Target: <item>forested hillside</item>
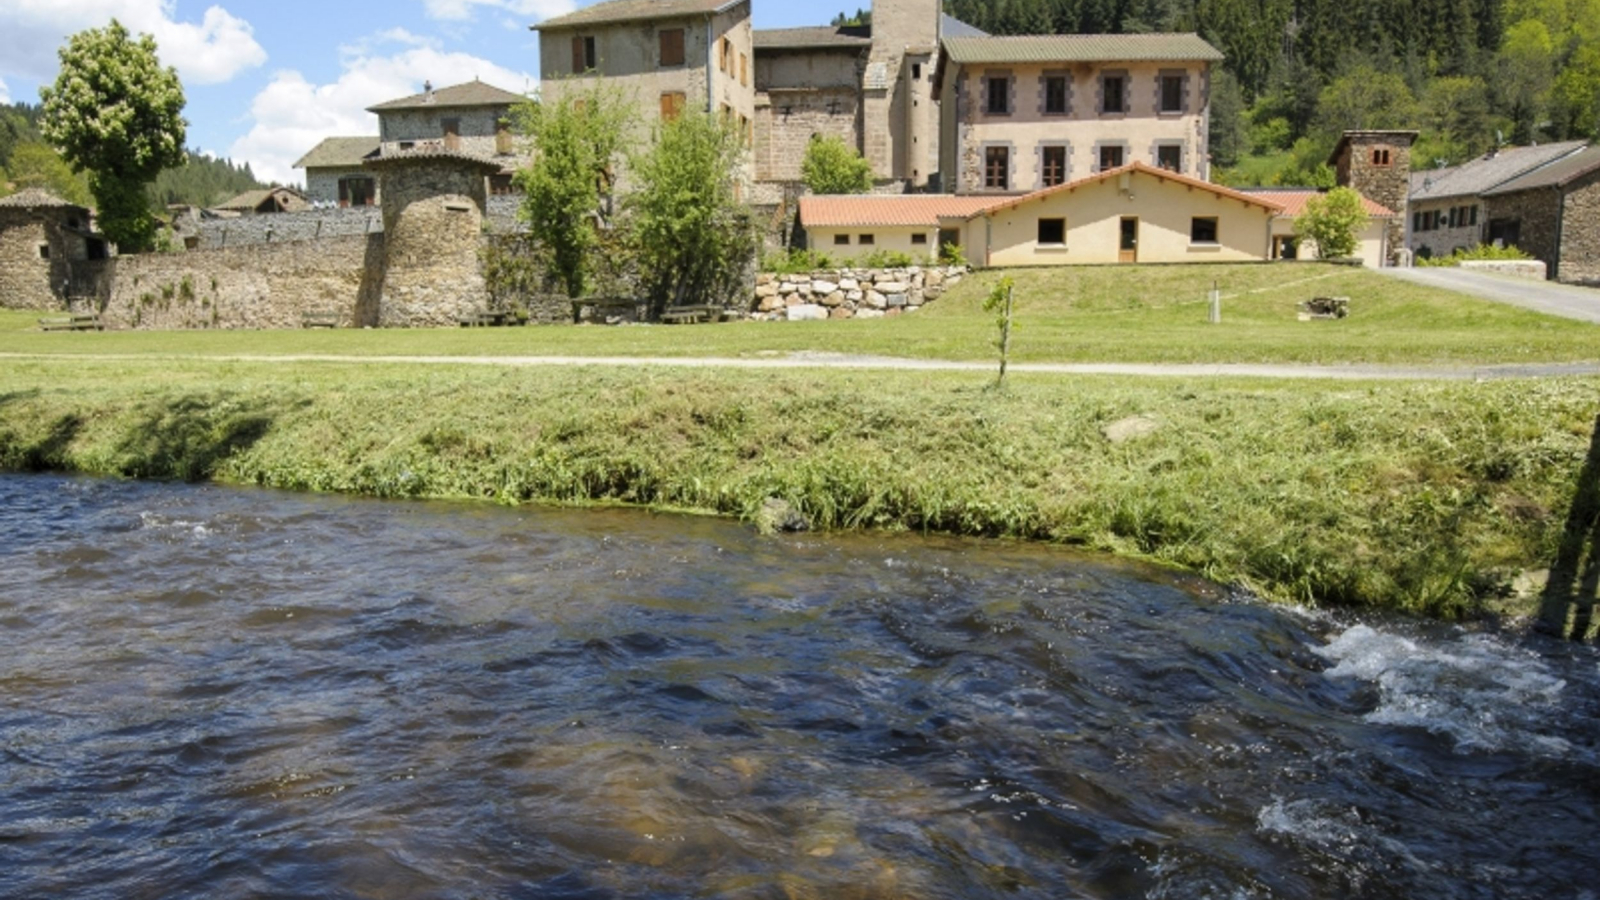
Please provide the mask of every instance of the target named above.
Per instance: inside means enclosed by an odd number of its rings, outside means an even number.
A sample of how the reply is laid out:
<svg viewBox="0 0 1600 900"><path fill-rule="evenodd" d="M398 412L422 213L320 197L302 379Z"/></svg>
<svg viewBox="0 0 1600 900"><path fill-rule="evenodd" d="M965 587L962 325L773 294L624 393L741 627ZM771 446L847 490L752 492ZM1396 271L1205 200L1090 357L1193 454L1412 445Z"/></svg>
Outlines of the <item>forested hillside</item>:
<svg viewBox="0 0 1600 900"><path fill-rule="evenodd" d="M1412 158L1417 166L1458 162L1489 149L1499 136L1509 143L1594 138L1600 130L1600 0L945 0L949 13L993 34L1198 31L1229 57L1213 86L1211 145L1215 178L1233 183L1331 184L1331 173L1322 165L1339 132L1347 128L1411 127L1423 132Z"/></svg>
<svg viewBox="0 0 1600 900"><path fill-rule="evenodd" d="M43 188L72 202L87 206L93 206L85 174L74 172L55 150L43 143L37 127L41 107L19 103L0 107L0 197L28 187ZM161 214L168 204L183 203L205 206L217 204L245 191L266 186L257 181L247 164L235 165L230 160L208 157L191 151L186 166L163 171L148 189L153 210Z"/></svg>

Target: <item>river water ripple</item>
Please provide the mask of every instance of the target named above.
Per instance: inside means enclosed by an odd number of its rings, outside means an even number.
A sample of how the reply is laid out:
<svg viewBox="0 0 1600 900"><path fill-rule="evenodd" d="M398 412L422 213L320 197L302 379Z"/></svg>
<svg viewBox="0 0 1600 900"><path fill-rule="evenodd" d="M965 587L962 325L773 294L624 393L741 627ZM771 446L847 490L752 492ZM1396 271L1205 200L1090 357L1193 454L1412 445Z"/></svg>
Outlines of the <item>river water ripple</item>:
<svg viewBox="0 0 1600 900"><path fill-rule="evenodd" d="M0 476L0 897L671 898L1588 898L1599 887L1600 659L1592 648L1502 638L1437 626L1349 621L1268 607L1199 580L1052 548L879 535L765 539L725 522L614 511L510 510L32 476Z"/></svg>

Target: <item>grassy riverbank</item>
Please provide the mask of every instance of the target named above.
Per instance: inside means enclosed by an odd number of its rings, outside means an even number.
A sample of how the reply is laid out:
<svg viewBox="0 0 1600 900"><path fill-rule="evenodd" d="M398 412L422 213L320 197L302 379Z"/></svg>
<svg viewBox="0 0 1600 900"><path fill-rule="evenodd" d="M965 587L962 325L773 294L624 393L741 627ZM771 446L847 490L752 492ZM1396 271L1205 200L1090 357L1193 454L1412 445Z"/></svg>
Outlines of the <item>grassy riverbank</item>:
<svg viewBox="0 0 1600 900"><path fill-rule="evenodd" d="M1026 362L1495 364L1600 360L1600 325L1558 319L1353 268L1308 264L1087 267L1016 270L1018 328L1013 337L1013 360ZM949 294L917 313L892 319L835 322L741 323L711 327L539 328L359 331L38 333L35 313L0 313L0 352L201 355L275 354L408 355L748 356L803 351L965 360L992 359L993 318L981 311L981 301L1001 273L990 271L969 276ZM1296 305L1314 295L1350 295L1353 315L1339 322L1298 322ZM1215 282L1225 295L1222 326L1207 325L1205 296Z"/></svg>
<svg viewBox="0 0 1600 900"><path fill-rule="evenodd" d="M393 497L477 498L507 502L623 502L751 517L767 497L786 498L817 526L901 528L1061 541L1164 561L1282 599L1396 608L1444 616L1468 614L1496 604L1515 572L1550 566L1593 433L1600 380L1425 384L1019 378L1000 395L978 374L823 371L787 372L511 368L50 359L10 361L0 374L0 468L65 470L116 476L193 479ZM1102 426L1137 413L1160 421L1158 432L1118 445L1102 437Z"/></svg>

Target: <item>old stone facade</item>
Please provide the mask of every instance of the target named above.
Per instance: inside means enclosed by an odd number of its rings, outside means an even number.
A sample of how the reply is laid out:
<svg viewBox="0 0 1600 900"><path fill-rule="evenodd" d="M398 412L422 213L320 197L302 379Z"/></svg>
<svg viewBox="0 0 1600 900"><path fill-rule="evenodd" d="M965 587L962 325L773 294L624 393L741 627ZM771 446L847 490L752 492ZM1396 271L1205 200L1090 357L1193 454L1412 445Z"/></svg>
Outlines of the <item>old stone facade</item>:
<svg viewBox="0 0 1600 900"><path fill-rule="evenodd" d="M481 270L479 252L487 209L485 177L498 169L494 163L462 153L432 151L383 157L368 162L368 167L378 172L385 201L382 208L384 223L383 275L375 309L361 311L362 323L383 326L455 325L462 316L487 308L489 298Z"/></svg>
<svg viewBox="0 0 1600 900"><path fill-rule="evenodd" d="M1398 265L1405 250L1406 223L1409 216L1410 172L1410 151L1418 132L1403 130L1346 131L1328 161L1335 168L1337 185L1353 188L1363 196L1385 207L1397 216L1388 222L1385 242L1388 248L1387 265Z"/></svg>
<svg viewBox="0 0 1600 900"><path fill-rule="evenodd" d="M772 320L871 318L891 317L916 310L941 296L945 290L960 282L968 271L966 267L913 267L880 269L848 268L796 274L761 273L757 276L754 294L753 314L756 318Z"/></svg>
<svg viewBox="0 0 1600 900"><path fill-rule="evenodd" d="M1549 278L1571 283L1600 284L1600 146L1589 147L1534 170L1485 193L1485 240L1518 247L1546 264Z"/></svg>
<svg viewBox="0 0 1600 900"><path fill-rule="evenodd" d="M87 259L93 252L105 256L105 242L88 234L89 216L87 209L65 202L41 190L28 190L0 200L0 307L38 310L61 309L72 286L72 263Z"/></svg>
<svg viewBox="0 0 1600 900"><path fill-rule="evenodd" d="M758 33L755 58L756 112L754 148L756 179L767 182L798 182L801 177L801 164L813 137L836 137L860 151L863 128L861 84L869 38L847 35L819 38L810 35L811 29L796 29L792 37L790 30L774 33Z"/></svg>
<svg viewBox="0 0 1600 900"><path fill-rule="evenodd" d="M1557 270L1552 276L1563 282L1590 285L1600 285L1600 169L1589 173L1566 187L1563 207L1562 236Z"/></svg>

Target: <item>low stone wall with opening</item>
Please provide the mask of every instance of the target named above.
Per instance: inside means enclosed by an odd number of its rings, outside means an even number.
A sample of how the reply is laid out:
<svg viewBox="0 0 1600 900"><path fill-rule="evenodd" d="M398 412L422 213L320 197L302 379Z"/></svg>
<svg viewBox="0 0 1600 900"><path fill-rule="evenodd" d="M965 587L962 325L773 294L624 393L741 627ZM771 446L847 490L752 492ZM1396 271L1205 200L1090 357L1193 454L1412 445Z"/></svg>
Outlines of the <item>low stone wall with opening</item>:
<svg viewBox="0 0 1600 900"><path fill-rule="evenodd" d="M914 311L937 298L964 278L969 270L964 266L914 266L882 269L848 268L796 274L761 273L756 276L753 318L769 320L810 320L891 317Z"/></svg>

